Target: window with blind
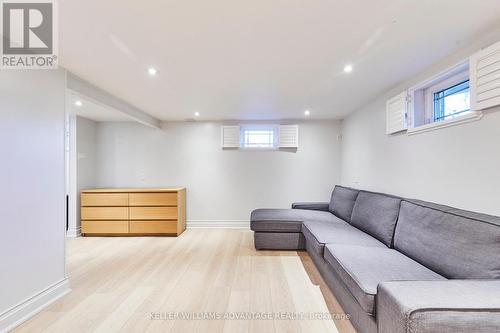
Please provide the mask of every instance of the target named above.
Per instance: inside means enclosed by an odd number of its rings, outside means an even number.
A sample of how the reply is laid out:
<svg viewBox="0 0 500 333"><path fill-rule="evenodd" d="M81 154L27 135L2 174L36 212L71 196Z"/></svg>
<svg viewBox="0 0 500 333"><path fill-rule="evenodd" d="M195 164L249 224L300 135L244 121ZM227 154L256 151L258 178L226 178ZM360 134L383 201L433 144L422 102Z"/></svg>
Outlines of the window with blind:
<svg viewBox="0 0 500 333"><path fill-rule="evenodd" d="M482 49L464 61L410 88L399 95L388 100L386 108L387 134L393 134L405 131L409 135L480 120L483 116L483 111L500 105L500 41L490 46Z"/></svg>

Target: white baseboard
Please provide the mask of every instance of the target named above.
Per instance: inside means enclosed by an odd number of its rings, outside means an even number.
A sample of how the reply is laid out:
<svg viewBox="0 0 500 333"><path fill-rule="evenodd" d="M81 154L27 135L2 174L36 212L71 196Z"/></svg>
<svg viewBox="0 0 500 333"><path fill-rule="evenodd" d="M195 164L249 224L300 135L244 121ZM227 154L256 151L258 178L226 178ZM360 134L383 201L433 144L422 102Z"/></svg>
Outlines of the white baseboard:
<svg viewBox="0 0 500 333"><path fill-rule="evenodd" d="M0 316L0 332L9 332L22 323L38 313L51 304L71 291L68 279L66 278L53 285L4 312Z"/></svg>
<svg viewBox="0 0 500 333"><path fill-rule="evenodd" d="M250 221L246 220L188 220L186 225L187 229L250 229Z"/></svg>
<svg viewBox="0 0 500 333"><path fill-rule="evenodd" d="M69 237L80 237L81 235L81 226L77 226L79 227L69 227L66 233L66 236Z"/></svg>

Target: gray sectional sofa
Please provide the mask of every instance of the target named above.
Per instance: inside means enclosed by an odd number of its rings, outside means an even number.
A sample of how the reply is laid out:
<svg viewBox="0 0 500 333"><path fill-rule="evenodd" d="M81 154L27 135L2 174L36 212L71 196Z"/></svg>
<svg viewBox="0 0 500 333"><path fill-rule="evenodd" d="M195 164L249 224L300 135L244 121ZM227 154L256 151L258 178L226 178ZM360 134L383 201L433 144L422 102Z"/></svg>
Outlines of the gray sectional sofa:
<svg viewBox="0 0 500 333"><path fill-rule="evenodd" d="M292 205L292 209L257 209L251 213L251 228L255 233L255 249L280 250L306 250L345 311L351 315L351 322L360 333L441 332L487 333L500 332L500 218L456 209L445 206L383 194L336 186L328 203L297 203Z"/></svg>

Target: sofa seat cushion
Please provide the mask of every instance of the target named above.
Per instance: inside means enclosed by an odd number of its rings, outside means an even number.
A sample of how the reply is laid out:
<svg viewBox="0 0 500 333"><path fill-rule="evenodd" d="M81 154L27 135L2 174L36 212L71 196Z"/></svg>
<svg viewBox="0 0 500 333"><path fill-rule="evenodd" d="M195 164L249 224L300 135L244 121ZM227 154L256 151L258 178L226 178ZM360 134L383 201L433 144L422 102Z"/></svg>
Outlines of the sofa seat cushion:
<svg viewBox="0 0 500 333"><path fill-rule="evenodd" d="M298 214L301 218L303 222L307 222L316 223L320 222L327 223L334 225L347 225L349 224L329 212L322 211L304 210L298 210Z"/></svg>
<svg viewBox="0 0 500 333"><path fill-rule="evenodd" d="M325 247L324 256L325 260L330 264L332 268L340 277L348 289L364 311L369 314L375 315L375 301L378 283L392 281L403 281L446 280L445 278L397 251L386 247L371 247L351 245L335 244L327 244Z"/></svg>
<svg viewBox="0 0 500 333"><path fill-rule="evenodd" d="M371 236L353 227L347 223L341 223L340 218L338 223L333 223L318 221L305 221L302 227L302 231L306 239L306 247L311 250L315 251L318 255L323 256L324 246L330 243L337 244L360 245L371 247L386 247L383 243Z"/></svg>
<svg viewBox="0 0 500 333"><path fill-rule="evenodd" d="M302 218L300 214L300 210L284 209L257 209L251 212L251 230L262 232L301 232Z"/></svg>

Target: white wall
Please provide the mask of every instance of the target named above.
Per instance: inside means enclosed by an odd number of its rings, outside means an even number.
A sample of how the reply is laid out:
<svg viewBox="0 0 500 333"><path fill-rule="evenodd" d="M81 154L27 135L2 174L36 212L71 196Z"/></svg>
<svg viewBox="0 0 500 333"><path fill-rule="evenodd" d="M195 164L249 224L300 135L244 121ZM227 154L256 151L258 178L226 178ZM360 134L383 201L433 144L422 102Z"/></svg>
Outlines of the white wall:
<svg viewBox="0 0 500 333"><path fill-rule="evenodd" d="M95 188L97 184L96 161L96 138L97 122L78 116L76 116L76 147L77 153L76 160L76 176L77 180L76 193L77 200L76 203L76 207L80 207L80 191L84 189ZM80 209L76 208L76 224L74 227L77 234L80 232L81 225L80 218Z"/></svg>
<svg viewBox="0 0 500 333"><path fill-rule="evenodd" d="M65 280L65 189L64 166L64 136L65 80L63 71L42 70L38 71L20 71L1 71L0 76L0 185L0 331L8 327L44 303L68 290Z"/></svg>
<svg viewBox="0 0 500 333"><path fill-rule="evenodd" d="M341 157L342 165L342 183L347 186L384 192L427 200L489 214L500 215L500 178L498 174L500 167L500 108L487 111L483 119L479 121L410 136L404 135L389 136L385 134L385 106L386 100L419 82L457 63L480 49L500 39L500 33L495 32L483 40L442 61L426 71L386 93L365 107L345 119L342 123L343 140Z"/></svg>
<svg viewBox="0 0 500 333"><path fill-rule="evenodd" d="M300 122L300 147L296 153L281 151L240 151L222 150L220 146L220 123L191 122L181 123L165 123L161 130L152 129L135 123L98 123L97 132L98 187L144 187L185 186L187 190L187 221L229 221L233 223L240 221L248 221L251 210L258 207L288 207L293 201L310 200L328 201L333 187L340 179L340 144L337 140L340 125L338 121L312 122Z"/></svg>

